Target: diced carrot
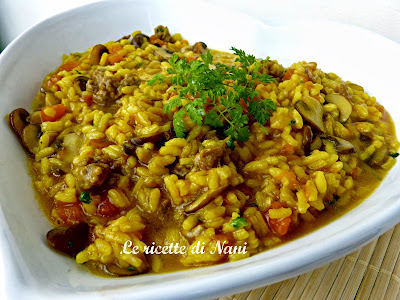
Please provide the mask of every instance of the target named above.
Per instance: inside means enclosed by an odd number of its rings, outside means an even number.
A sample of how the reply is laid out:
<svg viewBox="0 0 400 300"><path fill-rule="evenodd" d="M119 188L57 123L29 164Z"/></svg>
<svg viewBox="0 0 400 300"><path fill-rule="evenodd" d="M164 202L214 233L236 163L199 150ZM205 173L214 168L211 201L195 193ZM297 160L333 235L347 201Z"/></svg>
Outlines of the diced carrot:
<svg viewBox="0 0 400 300"><path fill-rule="evenodd" d="M305 85L306 89L311 90L313 87L314 89L314 85L311 81L307 81L306 83L305 81Z"/></svg>
<svg viewBox="0 0 400 300"><path fill-rule="evenodd" d="M88 106L92 105L93 101L93 96L91 95L85 95L80 98L81 102L85 102L87 105Z"/></svg>
<svg viewBox="0 0 400 300"><path fill-rule="evenodd" d="M166 43L163 41L159 39L154 35L153 35L148 39L150 39L150 43L155 44L159 44L161 46L165 45Z"/></svg>
<svg viewBox="0 0 400 300"><path fill-rule="evenodd" d="M57 82L63 78L63 76L59 75L53 75L46 81L45 86L50 89L52 86L56 84L56 82ZM58 88L59 90L59 87Z"/></svg>
<svg viewBox="0 0 400 300"><path fill-rule="evenodd" d="M191 56L187 58L187 62L193 61L197 59L199 57L197 56Z"/></svg>
<svg viewBox="0 0 400 300"><path fill-rule="evenodd" d="M81 63L77 61L70 61L62 65L58 68L58 72L63 71L64 71L64 70L68 72L73 70L74 68L78 67Z"/></svg>
<svg viewBox="0 0 400 300"><path fill-rule="evenodd" d="M196 43L196 45L194 49L194 52L199 53L201 53L201 49L202 51L201 47L201 43Z"/></svg>
<svg viewBox="0 0 400 300"><path fill-rule="evenodd" d="M124 48L123 47L121 44L114 44L108 47L107 48L109 52L109 54L113 54L117 53Z"/></svg>
<svg viewBox="0 0 400 300"><path fill-rule="evenodd" d="M46 122L48 121L53 122L58 120L63 116L65 115L65 106L62 104L58 104L54 105L48 106L42 108L41 111L41 116L42 122Z"/></svg>
<svg viewBox="0 0 400 300"><path fill-rule="evenodd" d="M300 185L294 172L290 171L284 171L276 178L281 181L282 185L284 183L288 183L288 185L289 189L293 190L298 189Z"/></svg>
<svg viewBox="0 0 400 300"><path fill-rule="evenodd" d="M115 53L113 54L111 54L107 56L107 60L112 64L118 63L122 61L123 60L123 56L119 54Z"/></svg>
<svg viewBox="0 0 400 300"><path fill-rule="evenodd" d="M80 222L82 220L83 216L82 210L79 204L72 204L64 205L64 203L62 203L58 202L55 211L58 217L63 221L65 225L70 225L74 223Z"/></svg>
<svg viewBox="0 0 400 300"><path fill-rule="evenodd" d="M275 232L280 235L285 235L288 231L292 220L291 216L279 219L275 219L269 218L269 211L267 211L266 215L268 223L271 229ZM278 209L283 207L283 206L280 202L274 201L272 204L272 209Z"/></svg>
<svg viewBox="0 0 400 300"><path fill-rule="evenodd" d="M111 203L109 199L107 197L107 199L100 203L97 208L97 211L101 216L108 217L117 215L120 211L120 210L118 207Z"/></svg>
<svg viewBox="0 0 400 300"><path fill-rule="evenodd" d="M113 142L105 138L101 138L103 139L91 139L89 143L89 145L99 149L104 148L106 147L114 144Z"/></svg>
<svg viewBox="0 0 400 300"><path fill-rule="evenodd" d="M286 234L288 232L291 222L292 221L290 216L280 219L269 219L269 224L273 231L282 236Z"/></svg>
<svg viewBox="0 0 400 300"><path fill-rule="evenodd" d="M294 154L295 150L295 147L294 146L289 144L285 144L282 148L281 153L284 155L290 155Z"/></svg>
<svg viewBox="0 0 400 300"><path fill-rule="evenodd" d="M292 76L293 75L295 70L293 68L289 68L284 75L282 79L285 81L285 80L289 80Z"/></svg>

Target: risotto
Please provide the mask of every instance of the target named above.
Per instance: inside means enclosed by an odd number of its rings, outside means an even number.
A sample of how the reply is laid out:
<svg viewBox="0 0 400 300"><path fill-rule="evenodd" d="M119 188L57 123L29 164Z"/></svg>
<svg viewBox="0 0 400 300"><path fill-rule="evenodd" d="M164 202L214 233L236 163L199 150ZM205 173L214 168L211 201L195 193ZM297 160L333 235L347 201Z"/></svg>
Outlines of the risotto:
<svg viewBox="0 0 400 300"><path fill-rule="evenodd" d="M392 121L387 111L359 85L342 79L334 73L325 73L313 62L298 62L287 68L269 58L259 59L233 47L233 53L208 49L204 41L191 45L178 34L171 35L167 27L158 26L151 37L137 31L118 40L92 46L87 52L64 55L62 63L55 71L46 76L29 112L20 107L7 116L10 126L29 155L28 163L40 206L55 228L47 232L48 243L54 248L75 258L77 263L87 265L92 272L99 275L124 276L145 273L164 272L239 260L269 249L307 233L345 213L371 194L395 163L399 146Z"/></svg>

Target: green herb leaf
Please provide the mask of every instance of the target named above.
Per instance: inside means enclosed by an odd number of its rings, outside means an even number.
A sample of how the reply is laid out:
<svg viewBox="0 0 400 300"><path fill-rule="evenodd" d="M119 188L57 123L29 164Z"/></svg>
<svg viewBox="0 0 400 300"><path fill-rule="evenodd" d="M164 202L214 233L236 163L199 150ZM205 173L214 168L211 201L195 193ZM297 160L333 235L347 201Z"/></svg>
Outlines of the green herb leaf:
<svg viewBox="0 0 400 300"><path fill-rule="evenodd" d="M295 124L296 122L293 120L292 120L289 122L289 126L291 126Z"/></svg>
<svg viewBox="0 0 400 300"><path fill-rule="evenodd" d="M394 158L397 158L400 154L396 152L397 153L390 153L389 155Z"/></svg>
<svg viewBox="0 0 400 300"><path fill-rule="evenodd" d="M84 192L80 194L79 199L82 202L86 204L90 204L92 200L91 196L90 196L89 192Z"/></svg>
<svg viewBox="0 0 400 300"><path fill-rule="evenodd" d="M218 118L220 117L216 111L212 110L205 115L204 122L204 124L209 125L212 127L221 127L223 126L223 122Z"/></svg>
<svg viewBox="0 0 400 300"><path fill-rule="evenodd" d="M173 122L174 130L177 136L177 137L184 138L185 136L186 130L183 118L184 114L185 116L185 111L182 109L181 109L176 113L174 114L173 118Z"/></svg>
<svg viewBox="0 0 400 300"><path fill-rule="evenodd" d="M129 266L128 269L130 271L132 271L136 268L133 266Z"/></svg>
<svg viewBox="0 0 400 300"><path fill-rule="evenodd" d="M156 84L158 81L158 83L162 83L164 81L165 77L165 76L159 73L155 75L154 75L152 79L146 82L148 83L145 84L152 86Z"/></svg>
<svg viewBox="0 0 400 300"><path fill-rule="evenodd" d="M247 54L242 50L233 47L231 48L237 56L236 61L241 62L241 67L218 64L213 65L213 56L209 51L201 56L201 60L194 60L189 62L185 59L180 59L175 52L168 61L171 67L167 69L171 81L179 90L179 95L165 104L164 111L169 113L174 109L178 108L173 117L173 126L178 137L184 137L186 132L184 117L188 117L196 124L200 126L205 124L215 128L226 126L225 135L230 138L227 144L232 150L234 146L233 140L241 142L247 141L250 137L249 116L253 116L256 121L262 125L268 121L272 113L276 109L276 105L271 99L260 99L255 87L260 82L268 83L274 80L270 74L263 74L259 72L264 61L257 60L255 56ZM147 84L152 85L164 78L156 75ZM212 106L210 110L206 111L205 106ZM264 127L266 134L268 133Z"/></svg>
<svg viewBox="0 0 400 300"><path fill-rule="evenodd" d="M238 228L247 226L247 220L243 217L238 217L234 219L230 224L231 225L236 229L238 229Z"/></svg>
<svg viewBox="0 0 400 300"><path fill-rule="evenodd" d="M227 141L226 143L228 147L232 150L236 149L235 148L234 140L233 140L231 136Z"/></svg>

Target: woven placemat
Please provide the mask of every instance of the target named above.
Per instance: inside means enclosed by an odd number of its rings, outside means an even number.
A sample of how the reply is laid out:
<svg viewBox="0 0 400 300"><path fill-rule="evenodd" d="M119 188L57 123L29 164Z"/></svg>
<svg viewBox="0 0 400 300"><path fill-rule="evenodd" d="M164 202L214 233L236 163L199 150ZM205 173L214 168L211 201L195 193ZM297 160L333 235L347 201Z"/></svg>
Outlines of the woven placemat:
<svg viewBox="0 0 400 300"><path fill-rule="evenodd" d="M314 299L318 300L323 299L357 299L361 300L368 299L375 300L377 299L400 300L400 261L399 257L400 251L400 224L362 248L334 262L299 276L261 288L247 292L226 297L219 298L218 300L255 300L268 299L279 300Z"/></svg>

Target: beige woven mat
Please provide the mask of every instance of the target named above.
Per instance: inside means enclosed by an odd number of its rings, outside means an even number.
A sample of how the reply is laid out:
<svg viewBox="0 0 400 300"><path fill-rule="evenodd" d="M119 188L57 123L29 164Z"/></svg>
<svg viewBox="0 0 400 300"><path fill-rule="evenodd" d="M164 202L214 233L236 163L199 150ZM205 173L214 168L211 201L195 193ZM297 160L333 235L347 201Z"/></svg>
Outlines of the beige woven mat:
<svg viewBox="0 0 400 300"><path fill-rule="evenodd" d="M323 299L341 299L345 300L350 299L357 299L361 300L368 299L374 300L377 299L400 300L400 261L399 257L400 251L400 224L399 224L374 241L359 250L354 252L349 255L313 271L311 271L300 276L265 287L248 292L221 298L217 300L259 300L314 299L318 300Z"/></svg>

